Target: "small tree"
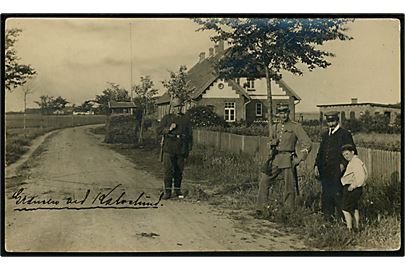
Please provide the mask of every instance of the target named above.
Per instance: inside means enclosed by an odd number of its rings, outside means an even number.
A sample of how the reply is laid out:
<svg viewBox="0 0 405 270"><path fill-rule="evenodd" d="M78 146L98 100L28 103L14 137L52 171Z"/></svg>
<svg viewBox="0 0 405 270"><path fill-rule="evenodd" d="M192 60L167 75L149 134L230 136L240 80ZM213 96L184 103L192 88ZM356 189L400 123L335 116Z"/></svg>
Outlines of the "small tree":
<svg viewBox="0 0 405 270"><path fill-rule="evenodd" d="M39 101L35 101L35 103L39 105L41 109L41 113L46 115L51 114L56 111L59 110L63 110L69 102L66 99L59 96L56 98L52 96L45 95L41 95Z"/></svg>
<svg viewBox="0 0 405 270"><path fill-rule="evenodd" d="M301 66L306 66L310 71L318 67L325 68L331 64L325 59L335 54L319 49L325 42L335 40L347 40L352 38L344 34L346 23L350 20L344 19L282 19L260 18L196 18L195 22L202 26L196 31L208 30L216 32L210 39L216 42L221 41L226 41L232 46L220 61L218 67L220 75L226 78L244 77L257 78L266 77L268 106L269 136L272 137L272 100L271 79L278 81L281 77L281 71L285 70L298 75L302 75Z"/></svg>
<svg viewBox="0 0 405 270"><path fill-rule="evenodd" d="M17 28L13 28L11 29L6 29L5 36L5 81L4 83L7 90L11 92L15 88L24 84L32 77L37 73L30 65L20 64L18 61L20 60L15 49L15 45L22 30Z"/></svg>
<svg viewBox="0 0 405 270"><path fill-rule="evenodd" d="M119 84L114 83L110 82L107 82L108 86L106 89L104 89L101 95L96 95L95 101L99 104L98 110L100 113L107 114L108 112L108 103L111 101L118 101L125 102L130 101L130 97L128 93L128 91L123 88L120 87Z"/></svg>
<svg viewBox="0 0 405 270"><path fill-rule="evenodd" d="M75 111L82 112L94 111L93 105L93 101L91 100L87 100L85 101L80 105L79 106L75 106Z"/></svg>
<svg viewBox="0 0 405 270"><path fill-rule="evenodd" d="M47 95L41 95L39 101L35 101L36 105L37 103L41 109L41 114L45 115L50 114L52 99L53 101L53 97L51 97Z"/></svg>
<svg viewBox="0 0 405 270"><path fill-rule="evenodd" d="M193 89L190 86L189 80L187 78L187 68L185 65L181 65L179 68L178 72L169 71L169 79L164 81L162 81L163 86L166 88L170 97L178 97L187 103L187 102L191 102Z"/></svg>
<svg viewBox="0 0 405 270"><path fill-rule="evenodd" d="M22 88L23 93L24 97L24 107L23 126L25 137L26 135L26 116L27 100L27 96L33 94L34 92L34 88L29 84L25 84Z"/></svg>
<svg viewBox="0 0 405 270"><path fill-rule="evenodd" d="M64 109L69 102L64 98L63 98L60 96L57 97L52 99L51 102L51 107L52 111L59 111Z"/></svg>
<svg viewBox="0 0 405 270"><path fill-rule="evenodd" d="M151 76L140 77L140 84L134 86L133 90L136 95L136 100L137 104L141 110L140 132L139 133L138 142L141 143L143 142L143 129L145 117L147 115L149 107L153 106L153 105L155 101L154 96L156 96L158 92L158 90L154 88L154 86L153 82L150 77Z"/></svg>

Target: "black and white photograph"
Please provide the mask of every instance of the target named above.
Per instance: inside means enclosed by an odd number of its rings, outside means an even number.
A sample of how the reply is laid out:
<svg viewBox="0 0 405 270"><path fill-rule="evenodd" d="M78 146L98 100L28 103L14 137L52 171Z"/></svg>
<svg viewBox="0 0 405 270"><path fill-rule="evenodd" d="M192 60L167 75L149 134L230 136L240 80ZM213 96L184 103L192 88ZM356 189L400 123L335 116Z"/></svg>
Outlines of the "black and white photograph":
<svg viewBox="0 0 405 270"><path fill-rule="evenodd" d="M99 15L2 15L3 38L2 42L3 134L2 194L4 239L2 255L46 253L148 254L157 255L207 254L222 255L239 253L261 255L284 254L314 254L321 255L374 252L389 255L403 255L402 111L403 63L403 14L361 16L241 14L195 16L151 14L147 16Z"/></svg>

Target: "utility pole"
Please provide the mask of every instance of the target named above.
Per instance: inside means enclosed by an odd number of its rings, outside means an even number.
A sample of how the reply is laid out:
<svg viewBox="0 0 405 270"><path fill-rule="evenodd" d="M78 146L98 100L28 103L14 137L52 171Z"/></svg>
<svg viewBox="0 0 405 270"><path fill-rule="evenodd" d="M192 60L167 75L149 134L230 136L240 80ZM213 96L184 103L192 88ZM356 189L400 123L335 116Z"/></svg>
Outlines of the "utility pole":
<svg viewBox="0 0 405 270"><path fill-rule="evenodd" d="M131 102L133 102L133 66L132 61L133 57L132 52L132 24L130 21L129 25L130 37L130 92ZM131 108L131 115L133 115L133 108Z"/></svg>

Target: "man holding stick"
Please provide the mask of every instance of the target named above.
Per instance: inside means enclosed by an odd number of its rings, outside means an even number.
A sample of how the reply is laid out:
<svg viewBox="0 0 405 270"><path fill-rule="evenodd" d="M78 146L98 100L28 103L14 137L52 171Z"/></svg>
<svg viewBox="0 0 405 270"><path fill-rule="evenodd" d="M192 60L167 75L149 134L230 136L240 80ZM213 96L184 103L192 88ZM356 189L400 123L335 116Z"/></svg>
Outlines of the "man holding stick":
<svg viewBox="0 0 405 270"><path fill-rule="evenodd" d="M163 117L160 124L157 129L157 134L163 136L163 143L162 147L163 155L164 179L164 195L162 199L166 200L171 198L172 192L172 186L174 181L174 193L176 197L183 198L183 195L181 191L181 185L184 166L184 162L192 148L192 128L190 120L187 116L182 113L183 102L179 97L174 97L171 101L170 106L174 109L174 113L170 113Z"/></svg>
<svg viewBox="0 0 405 270"><path fill-rule="evenodd" d="M259 192L257 201L256 214L259 217L263 215L263 211L268 203L269 188L272 181L275 181L281 173L284 180L284 190L283 199L286 206L292 208L295 204L295 198L298 193L298 183L296 167L301 161L305 160L311 148L312 144L310 139L304 130L301 125L289 119L289 106L281 104L277 107L277 111L280 121L272 126L273 131L271 140L268 145L271 152L269 158L263 166L259 176ZM296 153L296 147L298 141L301 145L301 150Z"/></svg>

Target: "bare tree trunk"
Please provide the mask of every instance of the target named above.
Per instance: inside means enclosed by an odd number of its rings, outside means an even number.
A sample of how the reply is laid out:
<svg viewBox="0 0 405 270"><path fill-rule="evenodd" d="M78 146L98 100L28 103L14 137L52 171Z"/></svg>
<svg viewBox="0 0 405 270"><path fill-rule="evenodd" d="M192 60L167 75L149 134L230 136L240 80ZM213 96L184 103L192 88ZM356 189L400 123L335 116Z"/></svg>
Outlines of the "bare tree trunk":
<svg viewBox="0 0 405 270"><path fill-rule="evenodd" d="M267 65L264 66L265 70L267 86L267 92L268 110L268 122L269 134L269 138L272 138L273 134L272 133L273 115L272 104L273 104L272 100L271 81L271 80L268 67Z"/></svg>
<svg viewBox="0 0 405 270"><path fill-rule="evenodd" d="M24 127L24 133L25 135L26 127L26 98L27 94L28 93L24 92L24 110L23 119L24 125L23 123Z"/></svg>
<svg viewBox="0 0 405 270"><path fill-rule="evenodd" d="M144 117L146 114L146 108L144 108L142 112L141 121L140 127L140 131L138 141L139 143L143 143L143 131L144 121Z"/></svg>

